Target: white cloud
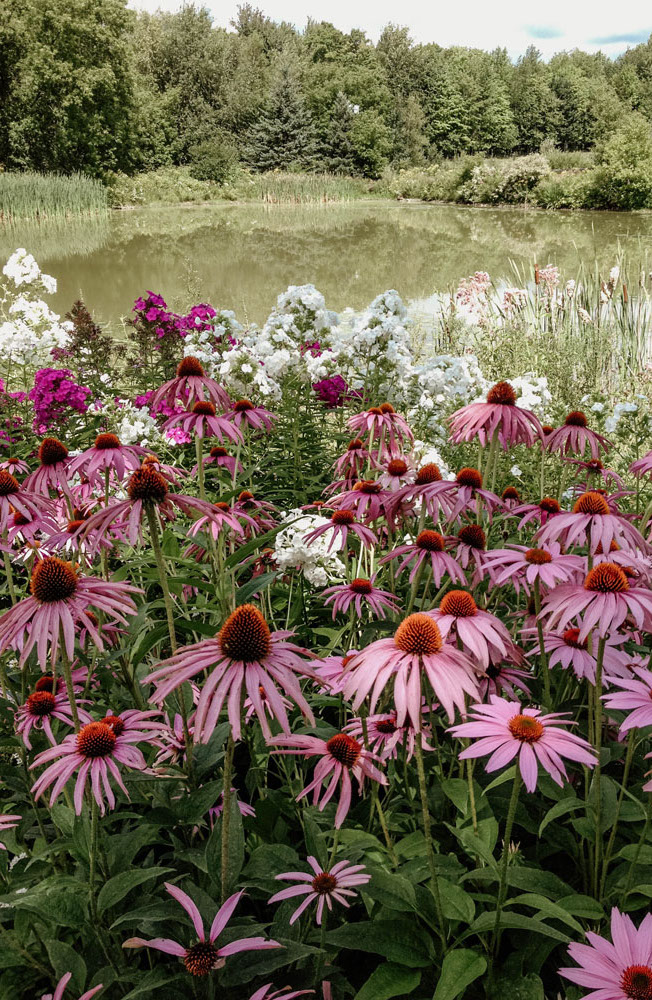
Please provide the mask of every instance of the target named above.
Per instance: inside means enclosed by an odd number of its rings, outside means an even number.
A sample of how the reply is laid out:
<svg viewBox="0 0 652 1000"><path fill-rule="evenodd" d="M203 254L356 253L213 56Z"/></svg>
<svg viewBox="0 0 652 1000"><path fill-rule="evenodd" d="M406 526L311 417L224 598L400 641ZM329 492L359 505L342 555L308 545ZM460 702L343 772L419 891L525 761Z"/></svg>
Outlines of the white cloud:
<svg viewBox="0 0 652 1000"><path fill-rule="evenodd" d="M376 41L384 24L391 22L407 25L416 42L436 42L442 46L461 45L490 49L505 46L513 58L524 51L529 44L535 44L546 58L559 51L581 48L587 51L602 50L613 56L646 39L652 28L652 15L639 0L623 0L616 5L610 0L550 0L544 5L525 4L520 0L496 0L492 4L482 0L467 0L462 11L458 5L406 0L398 7L393 0L376 0L364 3L352 3L348 0L311 0L308 13L305 0L260 0L260 7L274 20L286 20L303 29L308 16L315 20L330 21L343 31L360 28ZM237 0L202 0L212 13L216 24L227 28L237 9ZM159 9L170 11L179 9L182 0L130 0L130 6L151 11Z"/></svg>

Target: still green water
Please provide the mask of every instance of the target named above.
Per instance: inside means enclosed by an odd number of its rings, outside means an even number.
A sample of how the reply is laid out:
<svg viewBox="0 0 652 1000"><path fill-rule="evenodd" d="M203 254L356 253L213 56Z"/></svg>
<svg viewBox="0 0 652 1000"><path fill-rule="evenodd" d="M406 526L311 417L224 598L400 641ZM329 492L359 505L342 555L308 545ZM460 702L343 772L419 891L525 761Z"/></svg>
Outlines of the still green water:
<svg viewBox="0 0 652 1000"><path fill-rule="evenodd" d="M331 309L362 308L386 288L396 288L407 302L422 305L434 291L444 291L477 269L516 284L512 266L558 264L564 277L576 276L581 266L592 269L596 261L607 270L623 252L632 261L652 260L652 213L548 212L386 202L355 203L309 206L219 205L158 207L111 213L104 219L60 224L30 224L0 230L0 255L4 259L19 245L34 253L42 269L58 278L59 288L52 304L62 314L81 296L97 320L118 332L121 318L129 314L135 298L147 289L162 293L171 309L181 311L197 300L234 310L241 321L263 322L278 296L289 284L315 283Z"/></svg>

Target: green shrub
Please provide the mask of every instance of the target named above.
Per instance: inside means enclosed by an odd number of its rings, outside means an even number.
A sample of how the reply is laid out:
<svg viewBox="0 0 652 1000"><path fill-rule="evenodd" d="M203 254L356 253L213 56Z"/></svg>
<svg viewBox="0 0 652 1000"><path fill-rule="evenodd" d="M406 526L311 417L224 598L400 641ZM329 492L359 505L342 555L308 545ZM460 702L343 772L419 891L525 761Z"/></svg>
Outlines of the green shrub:
<svg viewBox="0 0 652 1000"><path fill-rule="evenodd" d="M190 176L197 180L222 184L233 178L238 165L238 152L236 147L227 137L217 136L192 146L189 151L191 158L189 169Z"/></svg>
<svg viewBox="0 0 652 1000"><path fill-rule="evenodd" d="M623 120L620 126L596 153L597 166L588 195L588 203L590 207L610 209L629 210L652 207L652 132L649 122L640 114L632 113Z"/></svg>
<svg viewBox="0 0 652 1000"><path fill-rule="evenodd" d="M594 166L595 161L593 152L584 150L563 150L558 148L552 140L546 140L541 144L540 152L547 160L552 171L585 170Z"/></svg>
<svg viewBox="0 0 652 1000"><path fill-rule="evenodd" d="M534 201L539 207L553 209L576 209L585 207L587 199L587 192L593 180L593 171L583 171L581 172L552 172L541 179L532 193Z"/></svg>
<svg viewBox="0 0 652 1000"><path fill-rule="evenodd" d="M459 194L461 200L472 203L520 203L526 200L541 179L550 173L550 167L547 160L540 154L536 153L508 160L487 160L473 168L470 178L462 184Z"/></svg>

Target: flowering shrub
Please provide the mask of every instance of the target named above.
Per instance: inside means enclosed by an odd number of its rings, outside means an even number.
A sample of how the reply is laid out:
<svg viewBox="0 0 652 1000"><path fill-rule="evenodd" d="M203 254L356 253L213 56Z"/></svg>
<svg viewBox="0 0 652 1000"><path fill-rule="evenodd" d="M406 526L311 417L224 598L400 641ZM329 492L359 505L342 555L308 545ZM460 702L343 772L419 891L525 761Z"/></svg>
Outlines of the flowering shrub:
<svg viewBox="0 0 652 1000"><path fill-rule="evenodd" d="M11 405L38 408L37 433L24 423L0 461L0 525L5 573L0 592L0 924L0 996L259 1000L298 996L457 1000L540 998L648 1000L652 993L649 887L652 882L652 746L652 461L649 402L643 395L614 405L604 383L584 397L560 398L543 375L525 369L490 383L472 354L416 356L405 307L388 291L359 316L331 314L314 288L290 288L262 329L243 328L228 314L198 306L175 365L159 357L160 380L148 381L148 366L110 373L111 392L92 399L72 367L37 372L35 388ZM514 311L560 309L575 294L549 266ZM480 271L451 296L451 309L473 306L470 327L499 307L490 282ZM143 300L142 323L162 323L165 303ZM23 395L22 364L0 396ZM35 268L22 257L11 270L31 277ZM64 440L39 430L52 417Z"/></svg>

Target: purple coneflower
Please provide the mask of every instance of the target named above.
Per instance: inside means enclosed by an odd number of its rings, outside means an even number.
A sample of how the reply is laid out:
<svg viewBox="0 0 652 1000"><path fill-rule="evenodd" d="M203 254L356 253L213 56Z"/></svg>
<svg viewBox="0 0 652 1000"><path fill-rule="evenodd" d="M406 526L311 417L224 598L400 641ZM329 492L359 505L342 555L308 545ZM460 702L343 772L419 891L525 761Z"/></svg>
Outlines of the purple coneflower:
<svg viewBox="0 0 652 1000"><path fill-rule="evenodd" d="M486 677L481 678L479 685L481 700L486 700L489 695L499 695L504 694L517 701L522 695L531 696L531 690L527 682L531 678L531 674L508 663L489 664L486 670Z"/></svg>
<svg viewBox="0 0 652 1000"><path fill-rule="evenodd" d="M69 462L68 449L62 442L55 438L43 438L38 450L39 467L27 476L22 485L25 490L48 496L51 489L57 492L60 488L66 496L70 496L70 489L68 469Z"/></svg>
<svg viewBox="0 0 652 1000"><path fill-rule="evenodd" d="M188 434L192 433L200 439L211 436L217 437L221 442L226 438L235 443L242 442L242 435L240 431L227 417L217 414L215 405L209 400L197 400L192 406L191 410L174 414L164 423L163 428L165 432L178 425L184 433Z"/></svg>
<svg viewBox="0 0 652 1000"><path fill-rule="evenodd" d="M547 626L563 630L575 617L582 616L579 640L584 641L594 628L602 639L620 628L630 615L637 627L649 631L652 627L652 592L646 588L630 587L626 574L620 567L613 563L605 562L593 567L586 576L583 584L569 584L560 586L545 597L540 617L546 621Z"/></svg>
<svg viewBox="0 0 652 1000"><path fill-rule="evenodd" d="M223 446L212 446L208 454L203 457L203 464L205 469L214 466L227 469L230 477L234 480L236 473L236 457L231 455ZM192 478L196 477L199 468L196 464L190 472ZM237 462L237 472L242 472L242 466L240 462Z"/></svg>
<svg viewBox="0 0 652 1000"><path fill-rule="evenodd" d="M414 754L415 740L419 734L423 751L432 751L433 747L427 742L425 728L422 723L420 735L409 723L402 726L397 725L397 716L396 711L392 712L367 716L365 721L369 748L373 753L378 753L381 760L394 759L398 758L398 746L405 746L406 760L411 760ZM352 720L344 726L344 731L359 741L363 740L365 733L362 719L357 718ZM430 714L437 706L424 705L422 709L422 715Z"/></svg>
<svg viewBox="0 0 652 1000"><path fill-rule="evenodd" d="M127 473L135 470L140 466L142 458L148 453L145 448L135 445L123 445L117 436L111 433L103 433L98 435L93 446L69 461L68 474L71 479L75 473L86 478L93 487L102 481L107 472L121 482Z"/></svg>
<svg viewBox="0 0 652 1000"><path fill-rule="evenodd" d="M565 547L576 545L588 545L591 553L595 553L599 547L605 552L609 552L612 540L622 547L635 551L650 552L650 547L638 530L621 515L612 513L605 496L595 491L582 494L575 502L572 511L560 514L538 530L534 537L542 545L548 545L557 540Z"/></svg>
<svg viewBox="0 0 652 1000"><path fill-rule="evenodd" d="M622 690L603 695L603 699L608 708L622 710L630 712L620 726L620 732L623 733L635 728L642 728L652 725L652 671L639 667L633 667L633 677L611 678L611 683Z"/></svg>
<svg viewBox="0 0 652 1000"><path fill-rule="evenodd" d="M370 459L370 454L361 438L355 438L348 444L347 449L336 461L334 465L335 472L338 477L343 477L347 484L351 484L358 480L365 466Z"/></svg>
<svg viewBox="0 0 652 1000"><path fill-rule="evenodd" d="M460 566L467 570L470 566L474 568L473 585L484 579L487 572L487 562L488 554L486 548L487 541L485 532L479 524L465 524L458 532L457 536L448 540L447 544L455 548L457 560Z"/></svg>
<svg viewBox="0 0 652 1000"><path fill-rule="evenodd" d="M366 479L355 482L352 488L334 496L329 500L329 505L337 509L352 511L358 519L370 522L377 520L382 514L389 520L394 500L397 494L383 488L380 480L370 480Z"/></svg>
<svg viewBox="0 0 652 1000"><path fill-rule="evenodd" d="M508 660L513 663L520 664L524 658L504 624L494 615L478 608L473 596L465 590L450 590L443 597L438 608L426 613L436 623L442 637L451 641L456 638L465 652L486 670L490 663Z"/></svg>
<svg viewBox="0 0 652 1000"><path fill-rule="evenodd" d="M558 543L552 543L548 549L536 548L513 544L504 549L496 549L488 552L484 563L493 586L498 587L511 583L518 594L522 585L527 595L537 580L544 588L551 588L560 582L569 583L585 572L586 560L579 556L562 554Z"/></svg>
<svg viewBox="0 0 652 1000"><path fill-rule="evenodd" d="M652 1000L652 914L647 914L637 929L629 916L622 914L614 907L611 912L611 935L613 943L589 930L586 935L589 944L571 943L568 949L571 959L578 963L578 967L559 969L560 974L574 983L589 990L580 1000Z"/></svg>
<svg viewBox="0 0 652 1000"><path fill-rule="evenodd" d="M205 375L203 367L197 358L189 356L183 358L177 368L176 378L165 383L155 391L150 401L150 409L155 410L165 403L172 408L178 399L187 406L195 400L201 401L206 398L222 409L227 410L232 404L227 394L217 382Z"/></svg>
<svg viewBox="0 0 652 1000"><path fill-rule="evenodd" d="M459 564L445 551L446 539L438 532L431 529L423 529L413 542L399 546L383 557L378 561L382 564L394 559L405 557L395 571L397 578L406 567L412 563L409 579L411 583L421 566L429 564L431 566L435 587L440 588L443 577L448 574L452 582L466 583L466 579L463 571Z"/></svg>
<svg viewBox="0 0 652 1000"><path fill-rule="evenodd" d="M42 996L41 1000L64 1000L65 992L68 985L72 977L72 973L68 972L63 975L56 986L53 994L46 994ZM103 984L97 986L92 988L81 995L77 1000L88 1000L97 995L103 988Z"/></svg>
<svg viewBox="0 0 652 1000"><path fill-rule="evenodd" d="M589 429L586 415L581 411L573 411L567 415L563 425L551 432L545 439L546 450L551 453L559 452L563 457L571 453L582 458L588 444L592 460L599 459L601 450L607 452L611 446L611 442L600 434Z"/></svg>
<svg viewBox="0 0 652 1000"><path fill-rule="evenodd" d="M208 742L215 727L224 703L228 701L228 716L234 740L241 736L241 709L243 689L251 699L265 737L271 737L265 706L260 693L262 687L268 704L285 733L290 731L287 713L281 697L281 691L297 706L308 721L314 726L313 714L301 690L298 678L304 676L315 677L314 672L308 668L304 658L309 655L306 650L287 641L293 633L286 631L271 632L263 615L251 604L240 605L228 618L217 636L183 648L162 664L144 680L155 683L156 687L152 700L159 704L182 684L209 670L209 675L203 684L198 702L195 723L195 741Z"/></svg>
<svg viewBox="0 0 652 1000"><path fill-rule="evenodd" d="M0 832L7 831L16 827L16 826L21 820L23 816L12 814L0 815ZM2 843L0 843L0 849L6 850L6 846Z"/></svg>
<svg viewBox="0 0 652 1000"><path fill-rule="evenodd" d="M380 475L378 481L383 488L395 493L409 483L413 482L415 477L412 460L407 456L402 455L391 459L385 464L383 470Z"/></svg>
<svg viewBox="0 0 652 1000"><path fill-rule="evenodd" d="M519 701L511 701L492 695L488 705L476 704L469 709L470 721L454 726L449 730L454 736L474 741L458 755L461 760L491 755L485 766L488 773L506 767L517 755L521 774L526 788L530 793L536 789L539 763L560 787L567 778L564 758L592 767L596 764L596 758L590 745L582 738L567 731L564 727L573 724L564 719L562 713L542 715L539 708L522 708Z"/></svg>
<svg viewBox="0 0 652 1000"><path fill-rule="evenodd" d="M15 457L9 457L0 461L0 469L8 470L13 475L21 475L29 471L29 466L27 462L22 459Z"/></svg>
<svg viewBox="0 0 652 1000"><path fill-rule="evenodd" d="M635 476L639 477L652 474L652 449L643 456L635 461L630 465L629 470Z"/></svg>
<svg viewBox="0 0 652 1000"><path fill-rule="evenodd" d="M431 617L423 613L414 613L403 620L392 637L375 641L350 659L345 668L347 676L343 691L346 700L353 698L352 709L356 712L366 697L370 695L370 712L375 712L379 696L393 679L393 697L399 726L403 726L407 717L415 730L420 731L422 719L422 671L452 722L456 708L463 713L465 693L475 699L478 695L478 675L481 669L473 663L464 652L444 644L439 627Z"/></svg>
<svg viewBox="0 0 652 1000"><path fill-rule="evenodd" d="M90 774L92 794L103 815L105 808L105 796L111 810L115 807L115 798L111 785L111 777L129 800L128 792L122 780L118 764L140 771L146 770L146 762L141 751L131 744L143 741L153 742L153 736L140 731L124 732L118 735L112 726L103 721L86 723L79 731L64 738L63 742L38 754L31 766L32 769L45 764L49 765L32 787L33 798L38 799L45 790L53 786L49 801L50 807L55 802L72 776L77 772L74 793L74 804L77 815L81 815L85 788Z"/></svg>
<svg viewBox="0 0 652 1000"><path fill-rule="evenodd" d="M132 938L123 943L123 948L133 948L148 947L181 958L186 969L191 975L200 977L224 966L227 957L237 953L283 947L278 942L260 937L240 938L219 948L215 942L225 928L244 892L237 892L228 899L218 911L213 921L207 938L202 918L198 908L190 896L177 887L169 883L165 883L166 890L183 908L190 917L197 937L197 942L189 947L171 939L159 938L152 939Z"/></svg>
<svg viewBox="0 0 652 1000"><path fill-rule="evenodd" d="M34 690L17 710L15 714L16 730L21 737L25 746L28 750L32 749L30 735L32 729L42 729L51 744L56 746L56 741L51 726L51 720L55 719L61 721L72 729L75 725L69 700L66 694L62 691L55 694L51 691L43 690ZM79 719L84 724L92 721L90 715L84 710L78 707L81 702L77 701Z"/></svg>
<svg viewBox="0 0 652 1000"><path fill-rule="evenodd" d="M268 900L269 904L300 896L306 896L289 920L291 926L311 903L317 902L316 924L320 926L325 904L331 912L333 900L346 907L350 906L347 897L354 899L357 895L353 887L364 885L370 881L372 875L365 873L365 866L361 864L353 865L347 860L340 861L328 870L324 870L315 857L309 855L306 860L312 869L311 873L299 872L287 872L276 875L276 880L296 882L300 884L281 890Z"/></svg>
<svg viewBox="0 0 652 1000"><path fill-rule="evenodd" d="M345 733L338 733L327 741L308 735L293 735L267 740L270 746L280 747L272 753L299 755L307 758L315 756L321 757L315 768L313 779L297 796L298 801L313 791L313 804L322 811L334 795L340 785L340 795L335 816L335 830L340 828L350 808L352 793L351 775L356 778L361 790L365 777L384 785L388 780L372 762L381 760L378 756L367 751L362 744ZM328 779L328 787L322 795L322 783Z"/></svg>
<svg viewBox="0 0 652 1000"><path fill-rule="evenodd" d="M89 605L126 624L125 615L136 614L136 607L130 595L140 591L129 584L81 576L71 565L55 557L46 557L35 564L30 583L31 596L20 601L0 617L0 653L11 647L20 651L20 665L24 663L32 649L36 646L41 669L45 668L48 641L51 645L51 660L56 661L61 638L70 661L74 655L76 626L83 625L97 648L103 650L103 642L99 631L89 615Z"/></svg>
<svg viewBox="0 0 652 1000"><path fill-rule="evenodd" d="M606 489L613 482L619 490L623 490L623 482L620 476L612 470L604 466L603 462L599 459L592 459L588 460L571 458L565 458L566 462L575 466L578 477L583 471L586 476L586 482L583 484L577 483L575 487L583 492L592 490L591 481L595 476L601 480Z"/></svg>
<svg viewBox="0 0 652 1000"><path fill-rule="evenodd" d="M39 518L49 518L53 516L54 509L52 501L44 494L37 492L31 492L23 488L12 474L4 469L0 469L0 531L4 532L10 527L15 526L15 519L16 515L23 519L27 525L36 520L39 528L46 526L46 522L39 524Z"/></svg>
<svg viewBox="0 0 652 1000"><path fill-rule="evenodd" d="M350 417L347 423L350 429L360 434L365 432L369 434L370 446L376 438L380 443L384 443L391 456L404 450L404 445L413 442L413 434L406 420L396 412L391 404L387 402Z"/></svg>
<svg viewBox="0 0 652 1000"><path fill-rule="evenodd" d="M363 606L367 606L375 616L382 619L386 617L386 608L391 612L398 612L399 608L393 595L389 592L375 588L373 576L372 579L356 578L349 583L332 586L322 591L322 596L327 595L324 604L333 603L333 620L338 612L347 613L351 606L359 618L362 614Z"/></svg>
<svg viewBox="0 0 652 1000"><path fill-rule="evenodd" d="M371 529L357 521L352 510L341 509L333 511L329 522L321 525L305 536L304 541L307 545L329 530L333 532L327 552L330 552L337 539L338 543L337 549L348 547L348 534L353 533L364 547L373 547L378 543L378 539Z"/></svg>
<svg viewBox="0 0 652 1000"><path fill-rule="evenodd" d="M467 443L477 438L483 448L496 436L504 451L517 444L524 444L531 448L535 441L544 439L540 422L534 413L518 406L516 394L512 386L508 382L502 381L494 385L487 395L486 402L476 402L458 409L449 419L451 430L450 439L454 444Z"/></svg>
<svg viewBox="0 0 652 1000"><path fill-rule="evenodd" d="M284 987L277 991L274 988L272 984L266 984L259 989L251 996L250 1000L293 1000L298 997L315 994L313 989L293 991L290 987Z"/></svg>
<svg viewBox="0 0 652 1000"><path fill-rule="evenodd" d="M562 512L559 502L555 498L549 497L544 497L537 503L533 503L521 504L510 509L510 516L522 516L516 529L520 530L532 521L543 525Z"/></svg>
<svg viewBox="0 0 652 1000"><path fill-rule="evenodd" d="M260 430L270 432L274 429L274 422L279 418L262 406L255 406L252 402L247 399L242 399L232 403L228 417L240 431L243 425L256 431Z"/></svg>
<svg viewBox="0 0 652 1000"><path fill-rule="evenodd" d="M588 639L580 639L580 628L570 627L561 632L544 632L543 649L548 659L548 665L550 669L558 664L564 670L570 666L578 679L587 679L591 684L595 684L596 670L596 647L591 654L588 650ZM627 655L615 647L622 644L625 640L623 636L615 635L606 637L603 659L603 681L610 681L613 676L622 676L626 671ZM541 655L538 641L531 651L536 655Z"/></svg>

